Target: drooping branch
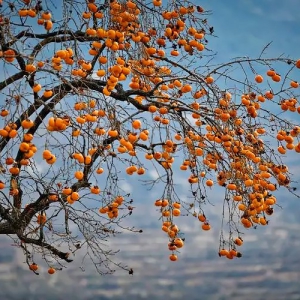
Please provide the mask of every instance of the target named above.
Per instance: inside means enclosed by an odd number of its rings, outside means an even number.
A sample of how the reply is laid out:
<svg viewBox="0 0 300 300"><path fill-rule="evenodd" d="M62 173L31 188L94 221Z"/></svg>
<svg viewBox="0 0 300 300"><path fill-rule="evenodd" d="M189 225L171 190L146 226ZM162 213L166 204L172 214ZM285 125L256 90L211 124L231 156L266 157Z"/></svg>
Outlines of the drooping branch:
<svg viewBox="0 0 300 300"><path fill-rule="evenodd" d="M11 84L12 83L18 80L23 78L26 74L25 70L20 72L16 73L13 75L7 78L1 82L0 83L0 91Z"/></svg>
<svg viewBox="0 0 300 300"><path fill-rule="evenodd" d="M42 240L37 239L29 238L25 236L21 233L17 233L18 236L21 241L22 242L28 244L35 245L44 249L46 249L51 252L54 256L56 256L65 261L69 263L73 261L74 260L70 259L69 258L70 253L66 252L63 252L59 250L55 247L54 246L47 243Z"/></svg>
<svg viewBox="0 0 300 300"><path fill-rule="evenodd" d="M0 215L3 221L4 219L5 221L6 222L1 222L0 225L0 234L15 234L14 221L12 217L10 209L8 208L3 207L3 206L0 202Z"/></svg>

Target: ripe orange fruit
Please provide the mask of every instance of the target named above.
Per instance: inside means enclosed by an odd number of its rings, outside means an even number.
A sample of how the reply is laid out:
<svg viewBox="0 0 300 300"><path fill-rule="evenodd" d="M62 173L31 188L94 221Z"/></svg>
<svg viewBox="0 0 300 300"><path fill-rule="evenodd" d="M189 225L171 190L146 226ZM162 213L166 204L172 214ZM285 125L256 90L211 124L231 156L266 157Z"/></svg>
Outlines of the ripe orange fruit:
<svg viewBox="0 0 300 300"><path fill-rule="evenodd" d="M36 263L33 263L29 265L29 269L33 271L37 271L39 267L38 266Z"/></svg>
<svg viewBox="0 0 300 300"><path fill-rule="evenodd" d="M57 271L53 268L51 266L48 270L48 274L52 275L53 274Z"/></svg>
<svg viewBox="0 0 300 300"><path fill-rule="evenodd" d="M206 183L207 186L209 187L213 186L213 181L211 180L207 180Z"/></svg>
<svg viewBox="0 0 300 300"><path fill-rule="evenodd" d="M214 78L212 76L208 76L208 78L207 76L205 80L207 84L212 84L214 82Z"/></svg>
<svg viewBox="0 0 300 300"><path fill-rule="evenodd" d="M76 171L75 174L75 178L79 180L82 180L84 176L83 172L81 171Z"/></svg>
<svg viewBox="0 0 300 300"><path fill-rule="evenodd" d="M173 253L173 254L170 255L169 258L171 261L177 261L178 259L177 255Z"/></svg>
<svg viewBox="0 0 300 300"><path fill-rule="evenodd" d="M141 128L141 124L142 124L140 120L134 120L132 123L132 127L135 129L140 129Z"/></svg>
<svg viewBox="0 0 300 300"><path fill-rule="evenodd" d="M260 75L256 75L255 77L255 81L258 83L262 83L263 81L263 77Z"/></svg>

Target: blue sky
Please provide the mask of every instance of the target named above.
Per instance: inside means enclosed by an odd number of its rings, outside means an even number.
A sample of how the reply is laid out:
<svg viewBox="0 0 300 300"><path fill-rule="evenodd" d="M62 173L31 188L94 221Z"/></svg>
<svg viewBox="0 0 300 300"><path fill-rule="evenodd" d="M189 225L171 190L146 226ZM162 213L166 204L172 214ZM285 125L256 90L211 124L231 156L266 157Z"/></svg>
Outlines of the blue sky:
<svg viewBox="0 0 300 300"><path fill-rule="evenodd" d="M215 39L210 39L210 47L216 50L219 49L218 53L225 59L231 58L235 56L257 56L267 43L272 42L268 52L270 56L277 55L284 53L293 56L300 57L299 50L300 20L299 16L300 2L297 0L288 0L284 1L278 0L263 0L259 1L245 0L213 1L204 0L195 2L201 5L207 10L212 10L212 15L208 17L209 23L215 28L215 34L219 37Z"/></svg>

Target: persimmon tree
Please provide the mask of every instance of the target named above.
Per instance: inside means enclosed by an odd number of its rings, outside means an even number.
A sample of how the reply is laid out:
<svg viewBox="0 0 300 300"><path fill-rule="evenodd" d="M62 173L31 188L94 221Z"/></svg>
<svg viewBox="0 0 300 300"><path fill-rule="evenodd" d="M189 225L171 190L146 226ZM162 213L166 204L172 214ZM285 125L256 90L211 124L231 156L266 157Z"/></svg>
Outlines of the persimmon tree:
<svg viewBox="0 0 300 300"><path fill-rule="evenodd" d="M299 128L294 120L299 113L297 72L300 62L288 57L267 58L268 46L255 58L243 57L220 63L216 54L209 46L209 40L213 38L214 30L209 23L209 12L191 1L87 0L54 2L38 0L4 1L1 8L0 25L1 106L0 141L1 159L0 190L0 233L11 237L23 252L30 270L37 273L36 256L42 257L50 275L73 260L72 255L84 247L100 273L112 271L115 266L133 271L111 259L114 251L104 246L111 236L123 230L122 220L132 214L134 200L120 188L120 178L131 180L129 176L147 176L148 170L155 170L157 177L151 185L163 184L160 199L144 199L153 203L170 251L170 261L177 261L178 250L185 245L176 220L182 213L198 219L203 230L209 230L211 226L205 213L211 194L218 185L223 191L223 217L219 254L230 259L241 256L242 235L250 228L268 224L277 201L275 194L280 187L294 194L288 167L282 160L285 154L300 153ZM178 197L174 179L179 172L184 172L190 187L185 192L188 196L184 201ZM134 232L140 232L134 228L125 228Z"/></svg>

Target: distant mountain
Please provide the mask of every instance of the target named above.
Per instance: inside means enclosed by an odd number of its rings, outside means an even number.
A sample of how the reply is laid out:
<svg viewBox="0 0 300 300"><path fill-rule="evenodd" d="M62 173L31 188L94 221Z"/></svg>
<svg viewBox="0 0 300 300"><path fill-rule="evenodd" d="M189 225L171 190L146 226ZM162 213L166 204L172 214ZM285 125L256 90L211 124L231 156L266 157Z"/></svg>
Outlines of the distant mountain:
<svg viewBox="0 0 300 300"><path fill-rule="evenodd" d="M299 199L286 193L278 193L277 197L279 206L275 206L269 225L255 229L243 229L245 244L240 248L243 258L231 260L218 257L219 237L222 194L215 193L206 206L206 213L212 225L212 230L208 232L201 231L199 222L196 218L181 216L177 220L186 240L185 245L178 255L178 262L170 262L168 258L169 252L167 248L168 238L161 230L160 212L154 207L154 200L161 196L162 191L158 188L150 190L132 180L127 188L133 199L135 208L132 215L123 221L125 225L143 229L142 234L124 233L110 240L110 247L121 250L115 257L116 261L123 262L134 270L134 274L130 275L122 270L118 270L112 275L100 276L91 263L85 264L84 272L80 265L86 252L78 252L73 263L69 264L68 268L51 276L47 274L47 267L41 262L39 277L29 271L21 251L12 245L13 241L7 238L0 238L0 299L11 300L40 300L65 299L71 296L72 300L83 299L89 300L104 299L116 300L127 299L133 300L144 299L159 300L164 299L215 300L300 300L300 236Z"/></svg>
<svg viewBox="0 0 300 300"><path fill-rule="evenodd" d="M190 221L183 227L186 244L182 251L178 254L179 260L174 263L168 261L167 238L160 229L157 212L149 207L135 211L131 221L137 222L144 232L140 234L124 233L112 240L110 245L114 249L122 249L116 258L134 269L133 276L119 269L114 275L102 276L97 274L92 264L85 265L85 271L80 270L80 265L84 252L76 257L76 261L68 265L69 268L51 276L47 274L46 267L41 266L41 275L37 276L29 271L19 250L11 246L11 241L7 239L1 240L0 249L0 279L1 299L11 300L63 299L72 296L72 300L83 299L91 300L102 299L118 300L125 299L169 299L240 300L300 300L300 236L297 200L282 199L284 209L276 208L276 214L268 226L247 230L244 238L245 244L240 248L243 255L241 259L230 260L218 257L218 228L213 228L212 232L203 232L199 227L199 222Z"/></svg>

